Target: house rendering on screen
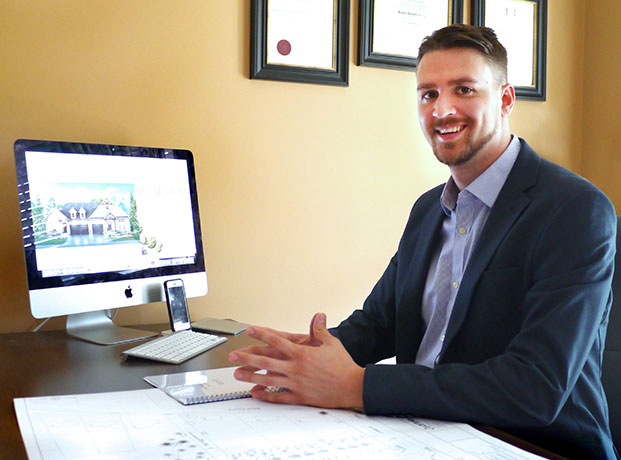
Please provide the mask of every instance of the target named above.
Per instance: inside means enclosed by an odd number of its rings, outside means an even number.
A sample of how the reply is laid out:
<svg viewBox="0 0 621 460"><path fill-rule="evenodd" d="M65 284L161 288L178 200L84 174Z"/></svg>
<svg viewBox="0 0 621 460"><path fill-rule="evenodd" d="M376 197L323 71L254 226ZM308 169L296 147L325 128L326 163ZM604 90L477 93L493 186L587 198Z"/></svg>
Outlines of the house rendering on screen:
<svg viewBox="0 0 621 460"><path fill-rule="evenodd" d="M96 235L125 234L130 233L130 217L122 208L105 198L102 202L75 202L65 203L62 207L52 209L45 219L45 230L48 235Z"/></svg>

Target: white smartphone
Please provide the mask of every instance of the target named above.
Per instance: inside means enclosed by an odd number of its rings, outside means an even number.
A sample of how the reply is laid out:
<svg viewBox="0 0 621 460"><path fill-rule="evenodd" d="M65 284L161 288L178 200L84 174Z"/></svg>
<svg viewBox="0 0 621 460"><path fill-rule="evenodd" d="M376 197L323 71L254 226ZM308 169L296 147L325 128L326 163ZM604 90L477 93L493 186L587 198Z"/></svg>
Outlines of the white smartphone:
<svg viewBox="0 0 621 460"><path fill-rule="evenodd" d="M173 279L164 282L164 286L171 329L174 332L191 329L191 325L183 281L180 279Z"/></svg>

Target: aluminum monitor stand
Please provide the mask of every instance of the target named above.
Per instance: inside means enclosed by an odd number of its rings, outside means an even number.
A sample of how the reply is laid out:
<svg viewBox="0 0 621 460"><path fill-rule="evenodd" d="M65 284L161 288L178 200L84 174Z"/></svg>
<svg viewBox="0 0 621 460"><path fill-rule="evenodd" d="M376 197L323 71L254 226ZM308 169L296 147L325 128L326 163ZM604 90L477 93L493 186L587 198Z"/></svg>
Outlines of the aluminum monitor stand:
<svg viewBox="0 0 621 460"><path fill-rule="evenodd" d="M156 336L155 332L118 326L114 323L108 315L106 310L67 315L66 327L67 333L73 337L90 342L102 345L109 345L135 341Z"/></svg>

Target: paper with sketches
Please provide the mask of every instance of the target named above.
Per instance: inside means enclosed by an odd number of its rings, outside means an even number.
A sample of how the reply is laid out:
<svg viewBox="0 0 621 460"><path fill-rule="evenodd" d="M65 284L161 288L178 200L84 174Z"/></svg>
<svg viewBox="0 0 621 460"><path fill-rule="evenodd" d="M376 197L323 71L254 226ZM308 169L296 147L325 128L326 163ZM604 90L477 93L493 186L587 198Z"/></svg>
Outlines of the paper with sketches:
<svg viewBox="0 0 621 460"><path fill-rule="evenodd" d="M274 405L250 399L239 399L210 404L182 406L157 389L107 393L14 399L19 425L29 458L33 460L62 459L66 460L101 459L109 460L158 459L221 459L225 460L288 459L308 460L323 459L409 459L518 460L539 458L482 433L467 425L419 419L365 416L351 411L328 410L302 406Z"/></svg>

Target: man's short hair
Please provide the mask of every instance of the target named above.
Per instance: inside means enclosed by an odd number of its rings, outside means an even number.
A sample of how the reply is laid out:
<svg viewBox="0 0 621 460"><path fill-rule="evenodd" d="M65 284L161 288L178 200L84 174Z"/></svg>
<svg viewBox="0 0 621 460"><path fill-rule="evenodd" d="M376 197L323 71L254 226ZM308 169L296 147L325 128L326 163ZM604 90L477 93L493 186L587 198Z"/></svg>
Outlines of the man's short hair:
<svg viewBox="0 0 621 460"><path fill-rule="evenodd" d="M477 50L481 53L496 72L501 85L507 82L507 53L505 47L499 42L495 33L492 29L485 27L474 26L466 24L453 24L437 30L429 36L425 37L419 48L418 55L418 62L420 63L423 56L427 53L432 51L456 48L469 48Z"/></svg>

